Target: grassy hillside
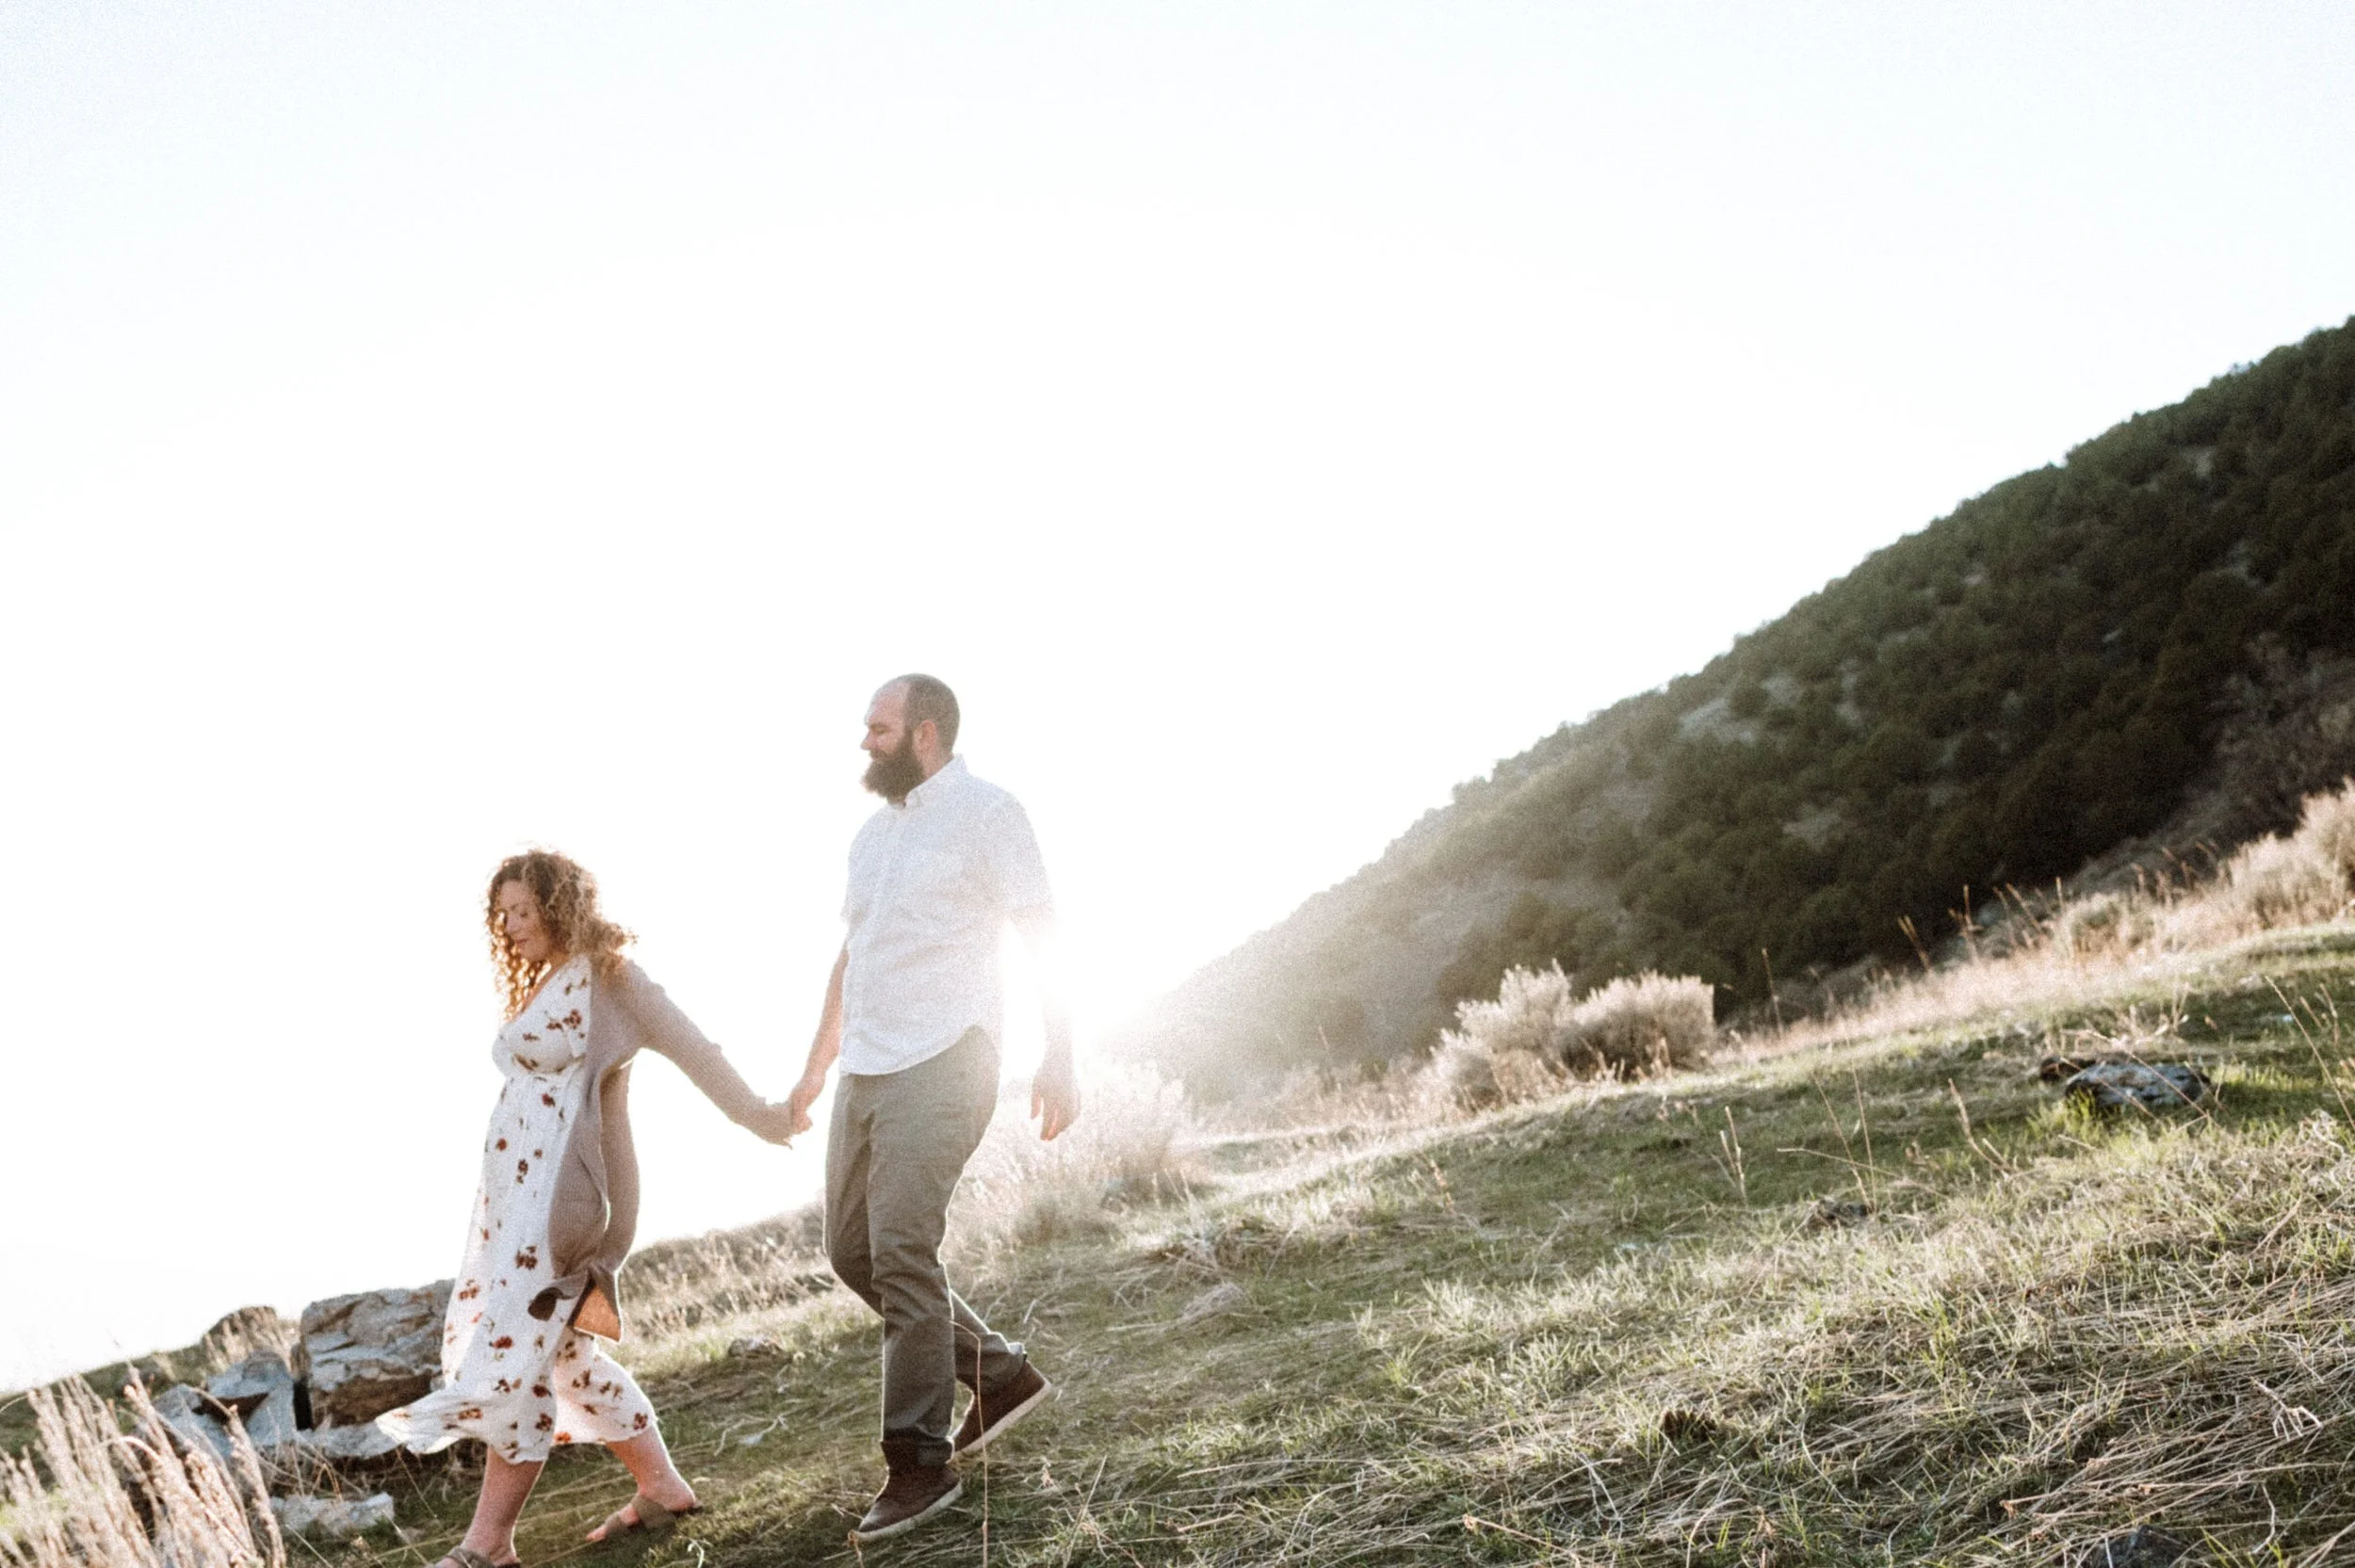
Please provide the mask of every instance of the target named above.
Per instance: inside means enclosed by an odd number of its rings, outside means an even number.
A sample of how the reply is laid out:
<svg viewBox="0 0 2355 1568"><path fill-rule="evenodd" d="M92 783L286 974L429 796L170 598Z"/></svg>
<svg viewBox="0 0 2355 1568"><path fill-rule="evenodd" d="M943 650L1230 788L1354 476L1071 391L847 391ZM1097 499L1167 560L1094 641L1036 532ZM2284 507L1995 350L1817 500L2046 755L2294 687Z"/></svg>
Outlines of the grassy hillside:
<svg viewBox="0 0 2355 1568"><path fill-rule="evenodd" d="M1206 1086L1250 1078L1265 1068L1394 1057L1427 1045L1458 999L1490 994L1507 965L1554 962L1589 981L1651 967L1707 978L1737 1007L1863 961L1902 962L1953 934L1960 911L2005 886L2038 888L2143 836L2228 841L2279 826L2300 794L2355 767L2355 323L2240 366L2175 406L2135 417L2046 468L2010 479L1883 551L1692 675L1564 729L1467 785L1364 870L1185 985L1128 1043Z"/></svg>
<svg viewBox="0 0 2355 1568"><path fill-rule="evenodd" d="M2137 1527L2162 1529L2216 1565L2323 1563L2355 1533L2355 788L2311 803L2297 836L2259 841L2194 895L2084 899L2022 945L1888 988L1857 1010L1719 1044L1712 1065L1635 1081L1524 1080L1521 1104L1466 1115L1430 1075L1255 1105L1252 1120L1208 1123L1166 1083L1099 1075L1080 1127L1045 1147L1010 1113L983 1147L951 1224L960 1283L1058 1379L1064 1398L968 1471L969 1497L948 1522L859 1559L843 1537L876 1482L874 1323L814 1257L805 1218L649 1249L630 1265L635 1336L623 1352L653 1394L674 1448L709 1506L675 1540L581 1548L577 1536L626 1495L626 1478L603 1452L560 1451L525 1524L526 1562L1161 1564L1511 1562L1713 1565L2057 1563ZM2043 1081L2042 1058L2103 1053L2199 1066L2217 1092L2174 1112L2093 1116ZM404 1534L294 1554L371 1568L428 1563L461 1530L478 1475L440 1463L391 1478ZM16 1515L0 1503L0 1561L28 1514L54 1506L18 1471ZM31 1568L117 1559L59 1548L22 1559ZM222 1549L178 1559L225 1568L267 1554Z"/></svg>
<svg viewBox="0 0 2355 1568"><path fill-rule="evenodd" d="M2355 1006L2355 929L2280 933L2223 955L2085 979L2067 1007L1800 1044L1669 1080L1601 1087L1437 1127L1347 1114L1342 1124L1204 1139L1187 1188L1099 1211L1084 1228L1017 1204L966 1216L967 1272L993 1319L1017 1323L1064 1396L977 1474L954 1522L864 1558L918 1564L1494 1562L1772 1564L2050 1562L2109 1533L2151 1523L2237 1563L2304 1561L2355 1520L2342 1479L2355 1453L2355 1232L2350 1051L2335 1020ZM787 1226L667 1251L640 1272L663 1303L630 1354L711 1510L675 1542L574 1552L576 1537L625 1494L625 1478L602 1454L562 1453L527 1523L526 1561L772 1564L858 1560L842 1539L873 1482L873 1328L844 1292L809 1292ZM2040 1052L2119 1041L2202 1064L2222 1087L2214 1107L2175 1119L2088 1120L2035 1080ZM460 1528L474 1476L429 1471L398 1487L416 1548L379 1540L333 1555L355 1565L423 1562Z"/></svg>

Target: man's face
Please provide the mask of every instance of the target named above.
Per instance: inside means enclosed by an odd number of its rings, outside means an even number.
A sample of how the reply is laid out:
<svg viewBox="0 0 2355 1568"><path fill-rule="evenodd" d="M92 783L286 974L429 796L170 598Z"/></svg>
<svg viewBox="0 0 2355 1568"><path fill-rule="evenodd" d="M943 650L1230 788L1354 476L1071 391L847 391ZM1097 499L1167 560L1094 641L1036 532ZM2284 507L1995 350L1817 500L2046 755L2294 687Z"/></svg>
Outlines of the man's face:
<svg viewBox="0 0 2355 1568"><path fill-rule="evenodd" d="M915 753L914 736L905 722L905 689L896 685L878 692L868 711L862 748L871 758L861 782L866 788L898 804L925 778Z"/></svg>

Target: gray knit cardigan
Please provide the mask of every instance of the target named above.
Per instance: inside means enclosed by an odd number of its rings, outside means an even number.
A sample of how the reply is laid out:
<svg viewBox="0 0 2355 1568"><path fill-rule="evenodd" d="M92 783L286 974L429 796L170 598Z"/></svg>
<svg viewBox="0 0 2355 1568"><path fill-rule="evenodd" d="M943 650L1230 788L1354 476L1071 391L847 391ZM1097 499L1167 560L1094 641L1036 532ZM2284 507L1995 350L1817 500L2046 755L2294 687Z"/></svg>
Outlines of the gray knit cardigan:
<svg viewBox="0 0 2355 1568"><path fill-rule="evenodd" d="M548 1244L557 1277L529 1305L532 1317L562 1320L618 1339L621 1335L619 1271L632 1246L639 1207L639 1172L627 1115L628 1072L637 1052L648 1048L670 1059L729 1119L746 1127L769 1103L754 1092L723 1055L635 963L625 959L615 971L593 973L589 1037L580 1071L590 1075L585 1108L567 1140L552 1202ZM596 1310L595 1294L610 1306L610 1316Z"/></svg>

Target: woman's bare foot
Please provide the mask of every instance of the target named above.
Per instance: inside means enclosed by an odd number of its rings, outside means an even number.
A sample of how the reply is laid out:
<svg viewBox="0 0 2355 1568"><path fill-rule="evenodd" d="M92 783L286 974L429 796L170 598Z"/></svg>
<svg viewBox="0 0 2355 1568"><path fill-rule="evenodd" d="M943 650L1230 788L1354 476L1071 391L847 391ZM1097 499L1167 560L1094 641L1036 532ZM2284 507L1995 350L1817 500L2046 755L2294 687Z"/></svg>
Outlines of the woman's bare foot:
<svg viewBox="0 0 2355 1568"><path fill-rule="evenodd" d="M661 1482L642 1491L588 1534L586 1540L594 1543L649 1526L649 1522L641 1507L642 1502L653 1504L659 1520L651 1524L652 1529L665 1528L674 1516L698 1511L701 1503L683 1477L673 1476L667 1485Z"/></svg>
<svg viewBox="0 0 2355 1568"><path fill-rule="evenodd" d="M436 1568L520 1568L520 1560L510 1541L503 1553L482 1553L463 1544L454 1548L436 1564Z"/></svg>
<svg viewBox="0 0 2355 1568"><path fill-rule="evenodd" d="M632 1438L608 1445L636 1482L636 1492L630 1500L587 1535L589 1542L600 1542L627 1531L643 1528L656 1533L667 1528L673 1516L696 1511L701 1505L693 1490L671 1458L658 1431L651 1429ZM642 1502L651 1506L656 1517L645 1517L639 1505Z"/></svg>

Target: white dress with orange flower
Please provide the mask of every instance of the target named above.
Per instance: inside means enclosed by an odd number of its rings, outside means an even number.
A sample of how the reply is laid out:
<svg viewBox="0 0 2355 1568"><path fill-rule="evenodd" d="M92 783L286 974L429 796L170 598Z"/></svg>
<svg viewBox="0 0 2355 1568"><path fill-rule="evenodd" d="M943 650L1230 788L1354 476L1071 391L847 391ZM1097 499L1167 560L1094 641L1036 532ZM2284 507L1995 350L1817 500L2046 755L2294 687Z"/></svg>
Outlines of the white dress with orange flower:
<svg viewBox="0 0 2355 1568"><path fill-rule="evenodd" d="M653 1407L631 1377L593 1337L555 1320L534 1319L528 1307L548 1280L548 1220L565 1136L583 1110L589 1085L578 1066L588 1044L593 976L586 958L575 957L551 976L524 1011L499 1030L492 1055L505 1080L485 1140L481 1180L445 1325L444 1385L378 1422L414 1452L431 1452L467 1437L479 1438L511 1463L544 1461L555 1444L623 1442L656 1430Z"/></svg>

